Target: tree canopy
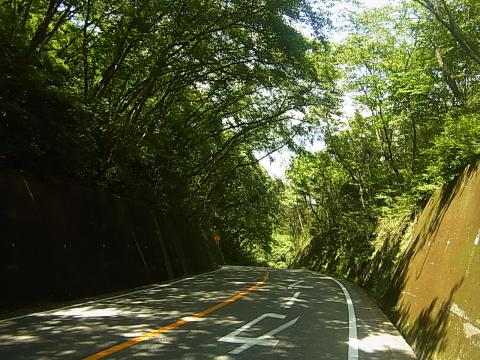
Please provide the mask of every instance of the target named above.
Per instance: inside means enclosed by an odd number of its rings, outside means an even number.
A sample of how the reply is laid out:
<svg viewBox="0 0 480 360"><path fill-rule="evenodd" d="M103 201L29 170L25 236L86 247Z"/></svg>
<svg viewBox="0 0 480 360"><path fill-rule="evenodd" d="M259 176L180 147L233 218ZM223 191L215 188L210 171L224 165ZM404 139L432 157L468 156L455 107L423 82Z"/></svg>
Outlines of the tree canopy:
<svg viewBox="0 0 480 360"><path fill-rule="evenodd" d="M291 262L361 278L367 264L387 241L380 226L397 215L407 220L437 187L453 180L467 164L478 159L480 127L479 108L480 39L478 32L480 5L475 0L406 0L395 5L350 12L343 30L346 39L332 42L326 34L333 26L326 5L304 0L184 0L180 1L86 0L5 0L0 7L0 164L41 173L61 175L70 180L147 201L167 212L174 212L200 224L205 234L221 233L222 248L229 261L241 262L272 257L284 264ZM258 161L285 147L296 153L285 182L270 178ZM324 150L310 153L299 146L298 137L320 133ZM354 115L348 116L342 108L342 99L347 96L354 100Z"/></svg>
<svg viewBox="0 0 480 360"><path fill-rule="evenodd" d="M247 244L268 242L275 206L275 184L259 166L253 151L271 152L281 147L292 146L295 135L305 131L309 120L293 121L313 106L327 110L336 107L334 80L327 72L320 72L312 54L321 54L329 51L322 32L329 22L324 13L314 9L307 0L264 1L238 0L130 1L88 0L62 1L6 0L0 6L0 120L0 156L4 164L44 173L61 174L75 181L106 188L114 192L147 200L168 211L174 211L201 222L206 231L221 231L232 256L235 251L249 252ZM301 34L295 24L307 24L316 36L308 38Z"/></svg>
<svg viewBox="0 0 480 360"><path fill-rule="evenodd" d="M396 260L415 214L436 188L449 183L462 172L466 165L478 161L480 152L479 79L480 68L477 56L480 39L478 29L479 4L475 1L416 1L402 1L399 5L362 10L351 13L345 31L347 35L345 39L332 45L336 68L340 74L338 83L344 95L354 99L355 115L322 119L321 125L325 150L296 157L287 175L296 199L292 206L301 213L286 217L298 227L299 219L308 226L305 236L311 241L299 241L298 231L290 233L298 245L295 263L349 277L365 284L374 276L381 288L381 279L390 280Z"/></svg>

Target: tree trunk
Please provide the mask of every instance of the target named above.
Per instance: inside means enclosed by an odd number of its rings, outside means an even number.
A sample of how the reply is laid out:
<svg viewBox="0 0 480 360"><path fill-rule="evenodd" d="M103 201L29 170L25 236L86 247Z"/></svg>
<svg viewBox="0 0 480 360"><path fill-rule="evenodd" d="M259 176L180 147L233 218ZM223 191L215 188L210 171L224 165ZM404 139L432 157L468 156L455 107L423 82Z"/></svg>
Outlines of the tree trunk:
<svg viewBox="0 0 480 360"><path fill-rule="evenodd" d="M29 45L27 52L27 57L29 57L33 54L38 51L47 37L48 28L51 23L58 8L62 1L60 0L50 0L48 8L44 18L38 27Z"/></svg>
<svg viewBox="0 0 480 360"><path fill-rule="evenodd" d="M447 66L444 61L441 53L439 49L433 44L435 55L435 57L439 66L442 70L443 76L449 88L452 92L457 100L461 102L462 102L463 98L463 96L455 80L452 76L451 72Z"/></svg>

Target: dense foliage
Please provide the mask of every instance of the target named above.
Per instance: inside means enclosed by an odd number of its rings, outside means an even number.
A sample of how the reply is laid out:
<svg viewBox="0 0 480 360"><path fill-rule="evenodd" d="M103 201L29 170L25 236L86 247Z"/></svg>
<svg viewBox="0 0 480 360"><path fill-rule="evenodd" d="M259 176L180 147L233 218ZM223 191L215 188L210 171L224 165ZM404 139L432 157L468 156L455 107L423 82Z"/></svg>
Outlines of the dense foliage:
<svg viewBox="0 0 480 360"><path fill-rule="evenodd" d="M5 0L0 5L0 159L6 166L62 175L75 181L106 188L117 193L152 201L159 207L199 221L207 233L219 232L229 259L249 253L253 244L265 248L271 236L273 213L276 209L275 184L259 166L253 151L270 152L293 143L292 138L305 129L307 122L291 122L291 113L304 113L311 105L326 109L335 106L334 81L319 70L311 55L328 51L321 37L327 19L303 0L185 0L181 1L163 0L70 0ZM308 24L316 38L307 39L294 28L297 23Z"/></svg>
<svg viewBox="0 0 480 360"><path fill-rule="evenodd" d="M293 235L298 251L294 263L352 278L367 285L374 277L376 286L382 286L382 278L387 283L404 240L411 229L409 225L416 211L428 198L434 189L451 181L470 163L479 160L480 113L480 78L479 45L480 2L471 0L418 0L406 1L399 5L360 11L351 14L347 25L348 37L335 45L334 53L344 94L354 99L354 116L325 119L322 123L322 131L325 148L322 152L304 154L296 158L287 176L295 193L291 213L285 217L294 227ZM298 236L305 224L308 224L307 236Z"/></svg>
<svg viewBox="0 0 480 360"><path fill-rule="evenodd" d="M262 261L284 266L292 263L347 276L367 283L375 270L387 276L414 213L437 187L454 179L465 165L479 158L480 114L480 35L480 4L474 0L407 0L398 5L352 12L344 31L349 35L342 41L328 43L323 34L329 23L326 11L306 0L142 0L48 0L6 0L0 4L0 163L5 166L58 175L75 182L102 187L116 193L149 201L167 212L173 212L199 223L206 235L220 234L223 253L232 262ZM285 146L297 154L287 175L287 183L271 179L258 164L260 156L266 157ZM324 150L312 154L299 148L296 138L320 132ZM341 96L355 98L353 115L340 113Z"/></svg>

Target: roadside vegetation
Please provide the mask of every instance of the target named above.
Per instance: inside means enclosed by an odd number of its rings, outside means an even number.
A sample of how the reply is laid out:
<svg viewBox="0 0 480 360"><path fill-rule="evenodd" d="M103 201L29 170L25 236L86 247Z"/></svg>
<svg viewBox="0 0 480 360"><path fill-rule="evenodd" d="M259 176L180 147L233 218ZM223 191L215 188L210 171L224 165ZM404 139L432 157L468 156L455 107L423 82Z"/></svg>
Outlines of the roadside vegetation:
<svg viewBox="0 0 480 360"><path fill-rule="evenodd" d="M334 80L328 71L319 69L317 57L329 52L322 33L328 22L323 13L315 10L304 0L173 1L87 0L7 0L0 3L0 159L2 166L29 170L39 174L61 176L68 181L105 188L114 193L147 201L166 212L174 212L200 223L207 235L220 234L223 253L229 262L248 262L254 252L264 252L268 249L276 213L279 207L278 186L259 165L253 151L261 151L265 156L281 147L294 147L294 136L307 132L311 121L293 121L292 113L303 114L312 106L326 112L337 104ZM308 39L292 26L300 23L308 25L316 36ZM334 66L327 62L319 68Z"/></svg>
<svg viewBox="0 0 480 360"><path fill-rule="evenodd" d="M466 165L478 159L480 152L480 34L480 4L475 0L409 0L389 7L351 12L343 30L349 34L343 41L328 41L326 34L333 31L327 2L313 4L306 0L200 0L166 1L93 0L61 1L5 0L0 5L0 165L60 177L65 181L103 188L117 194L149 202L155 207L197 221L207 236L218 235L225 260L236 264L257 263L283 267L300 266L344 276L371 287L380 297L389 281L400 250L409 233L414 215L436 188L454 179ZM295 156L284 182L270 178L258 161L279 149L289 149ZM324 150L313 153L304 150L299 139L324 142ZM354 113L347 116L341 100L345 97L354 98Z"/></svg>
<svg viewBox="0 0 480 360"><path fill-rule="evenodd" d="M354 98L355 113L347 118L328 117L320 124L325 150L315 153L302 153L297 156L287 174L291 207L284 215L290 226L289 233L297 251L291 264L347 277L369 288L380 299L391 282L396 262L409 237L415 216L435 189L450 182L460 174L465 166L480 159L480 136L480 76L480 3L476 1L419 0L402 2L398 5L356 12L349 15L346 38L340 43L332 44L332 55L342 92ZM309 116L318 116L322 112L313 110Z"/></svg>

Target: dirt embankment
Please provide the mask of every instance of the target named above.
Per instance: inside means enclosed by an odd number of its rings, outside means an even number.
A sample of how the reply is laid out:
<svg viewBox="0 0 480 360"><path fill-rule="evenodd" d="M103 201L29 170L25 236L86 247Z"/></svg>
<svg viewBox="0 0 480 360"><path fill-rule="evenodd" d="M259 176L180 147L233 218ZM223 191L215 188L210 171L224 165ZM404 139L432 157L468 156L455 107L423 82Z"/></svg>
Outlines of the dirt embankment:
<svg viewBox="0 0 480 360"><path fill-rule="evenodd" d="M452 186L436 191L418 218L409 244L399 263L389 297L396 310L397 325L421 359L480 359L480 169L478 165L468 167L460 178Z"/></svg>

